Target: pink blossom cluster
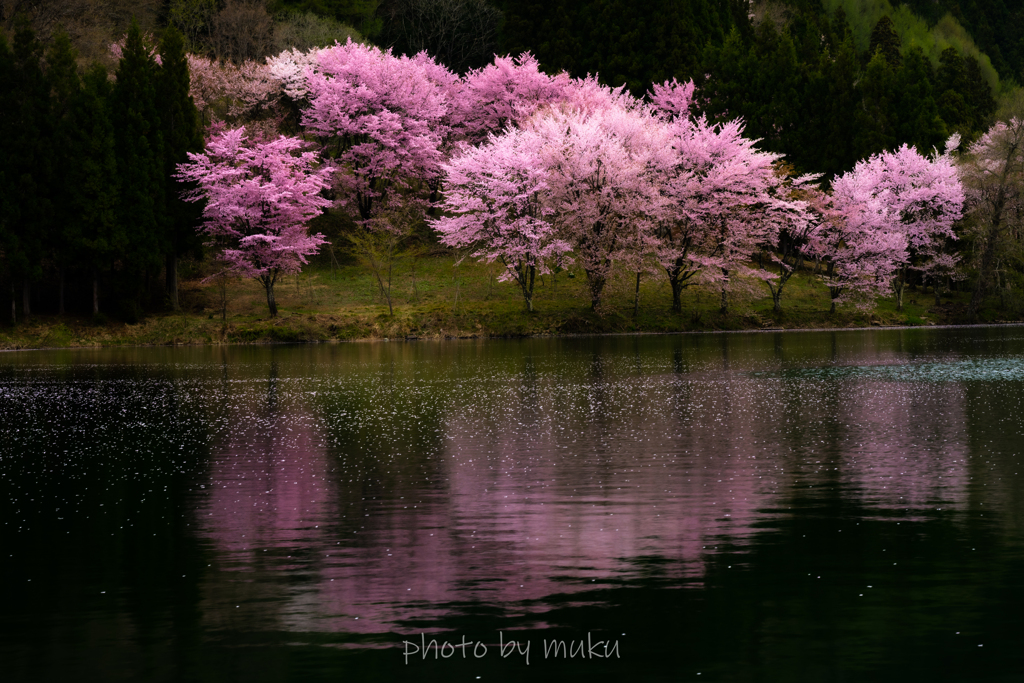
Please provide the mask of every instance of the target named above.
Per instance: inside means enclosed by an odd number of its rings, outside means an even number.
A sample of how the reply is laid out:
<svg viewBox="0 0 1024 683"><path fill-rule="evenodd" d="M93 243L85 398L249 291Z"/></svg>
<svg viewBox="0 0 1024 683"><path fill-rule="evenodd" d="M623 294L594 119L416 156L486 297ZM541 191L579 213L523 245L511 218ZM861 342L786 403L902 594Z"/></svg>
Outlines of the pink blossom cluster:
<svg viewBox="0 0 1024 683"><path fill-rule="evenodd" d="M898 306L902 304L902 289L908 269L914 268L932 277L949 272L955 267L956 259L943 251L946 241L956 239L952 226L963 214L964 190L950 153L960 141L951 137L944 154L934 153L930 158L905 145L893 152L884 152L858 162L854 169L833 181L832 217L813 238L810 250L833 264L832 274L825 278L836 303L861 293L872 294L895 288Z"/></svg>
<svg viewBox="0 0 1024 683"><path fill-rule="evenodd" d="M680 290L694 281L716 284L725 293L736 274L756 276L775 288L794 269L793 260L770 255L775 271L750 265L756 253L774 254L782 239L804 257L829 261L826 279L836 303L899 286L911 268L935 277L956 264L943 250L962 211L964 196L949 153L926 156L909 147L871 157L834 181L831 194L820 190L817 177L793 177L780 155L758 150L757 141L744 137L742 121L713 122L695 112L694 82L657 84L644 101L592 78L545 74L531 55L496 57L492 64L459 77L425 53L409 57L350 41L304 52L288 50L262 64L226 65L190 55L195 102L205 112L218 106L221 118L239 123L282 98L296 112L304 138L316 142L322 166L314 173L312 162L302 167L307 177L326 183L330 172L334 205L368 230L402 230L394 216L413 221L427 218L445 245L468 248L475 258L504 263L504 278L518 282L531 308L533 277L571 259L586 271L594 308L616 262L634 272L664 272L671 281L676 309ZM217 145L240 144L237 131L218 132ZM326 198L307 206L326 207Z"/></svg>
<svg viewBox="0 0 1024 683"><path fill-rule="evenodd" d="M205 153L189 154L189 162L179 165L178 179L196 184L184 197L191 201L205 201L202 230L220 247L219 254L229 272L259 280L266 287L271 313L277 314L273 298L273 285L280 274L297 272L325 241L322 235L308 233L307 223L332 203L321 194L329 184L333 168L320 164L317 152L301 151L306 145L298 138L281 136L269 141L250 141L243 126L214 135L207 141Z"/></svg>

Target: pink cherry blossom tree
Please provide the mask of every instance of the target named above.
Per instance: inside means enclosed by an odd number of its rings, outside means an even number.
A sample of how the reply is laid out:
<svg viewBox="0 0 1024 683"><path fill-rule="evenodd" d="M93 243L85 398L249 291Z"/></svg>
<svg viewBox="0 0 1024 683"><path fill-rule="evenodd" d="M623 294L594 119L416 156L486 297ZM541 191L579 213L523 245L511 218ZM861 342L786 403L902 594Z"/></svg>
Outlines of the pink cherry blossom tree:
<svg viewBox="0 0 1024 683"><path fill-rule="evenodd" d="M441 145L447 134L445 120L450 108L448 84L455 81L443 78L443 68L424 55L413 58L394 56L391 52L349 41L317 52L317 67L305 71L308 106L302 113L302 125L321 142L323 153L341 169L338 177L343 203L355 208L354 218L367 227L379 229L398 229L386 220L399 206L426 205L431 191L431 182L440 178L442 160Z"/></svg>
<svg viewBox="0 0 1024 683"><path fill-rule="evenodd" d="M308 74L315 70L319 62L319 56L323 48L314 48L304 51L294 48L282 51L277 55L268 57L266 61L269 71L281 84L282 92L294 102L306 102L309 94L308 79Z"/></svg>
<svg viewBox="0 0 1024 683"><path fill-rule="evenodd" d="M830 292L832 314L836 311L838 305L850 301L864 304L889 289L896 271L907 259L907 237L905 233L891 229L891 208L888 195L875 192L876 179L872 173L857 172L863 161L855 169L842 175L833 182L831 203L827 208L827 219L810 238L807 251L815 257L824 260L829 264L823 279Z"/></svg>
<svg viewBox="0 0 1024 683"><path fill-rule="evenodd" d="M477 250L471 255L487 262L500 261L505 268L500 280L514 280L520 288L528 311L533 312L534 285L536 274L550 272L549 265L572 247L556 235L555 228L548 219L552 210L544 204L550 173L543 163L540 153L543 140L536 132L510 129L500 136L492 136L478 148L464 145L459 153L443 167L446 175L444 209L447 215L431 223L440 234L442 243L454 247L469 247Z"/></svg>
<svg viewBox="0 0 1024 683"><path fill-rule="evenodd" d="M836 195L849 200L842 206L848 214L876 210L871 216L876 229L902 235L907 245L904 258L896 263L891 282L896 298L897 310L902 310L904 290L910 270L917 270L928 276L935 271L950 269L956 263L952 256L941 253L946 241L957 239L951 226L962 216L964 192L949 152L959 144L959 135L950 140L946 153L926 157L906 145L893 152L882 152L858 163L848 175L859 179L845 187L857 189L857 196Z"/></svg>
<svg viewBox="0 0 1024 683"><path fill-rule="evenodd" d="M216 122L223 122L228 125L237 125L245 121L251 131L257 120L269 119L268 131L276 127L278 117L274 109L282 94L283 83L267 64L263 64L250 60L238 65L228 62L222 62L189 53L187 57L190 74L190 93L203 119L204 125L208 126Z"/></svg>
<svg viewBox="0 0 1024 683"><path fill-rule="evenodd" d="M297 273L325 240L322 235L308 233L307 223L331 203L320 194L329 184L333 169L320 164L317 153L300 151L306 145L300 139L281 136L275 139L250 141L243 127L214 135L207 143L205 153L189 154L189 162L179 165L177 177L183 182L195 182L196 188L183 194L188 201L205 201L203 231L221 247L220 256L228 271L258 280L265 288L270 316L278 315L273 286L282 273Z"/></svg>
<svg viewBox="0 0 1024 683"><path fill-rule="evenodd" d="M774 190L780 195L774 208L783 219L775 245L769 245L770 260L778 267L779 274L764 278L773 298L773 312L781 313L781 298L786 285L802 266L807 258L811 256L810 245L830 217L830 197L815 184L819 176L809 175L792 178L783 174L784 182Z"/></svg>
<svg viewBox="0 0 1024 683"><path fill-rule="evenodd" d="M599 309L603 290L614 262L652 248L658 208L662 200L658 185L659 170L670 161L667 128L643 105L622 94L622 90L591 88L584 81L581 99L538 112L525 126L542 138L541 161L549 171L547 201L552 211L552 219L561 237L572 246L575 257L587 274L592 309Z"/></svg>
<svg viewBox="0 0 1024 683"><path fill-rule="evenodd" d="M775 245L781 228L801 219L802 204L792 199L785 187L790 181L776 170L779 155L758 151L754 146L756 141L742 137L743 125L739 120L713 125L704 117L691 118L690 113L694 95L693 82L681 84L674 80L653 88L650 99L656 110L670 128L673 162L665 171L661 184L666 201L660 217L659 233L661 240L659 259L669 279L673 296L672 311L681 312L681 292L697 278L722 287L722 312L727 309L729 277L736 272L751 274L770 283L779 277L762 269L753 269L746 265L754 252L764 245ZM781 287L774 283L773 295L781 296Z"/></svg>

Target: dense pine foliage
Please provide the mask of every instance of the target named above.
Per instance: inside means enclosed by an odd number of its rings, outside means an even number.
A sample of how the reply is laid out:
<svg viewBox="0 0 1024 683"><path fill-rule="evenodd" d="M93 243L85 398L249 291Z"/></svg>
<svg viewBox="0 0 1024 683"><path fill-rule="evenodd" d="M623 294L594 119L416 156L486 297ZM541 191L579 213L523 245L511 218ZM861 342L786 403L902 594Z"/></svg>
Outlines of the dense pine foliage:
<svg viewBox="0 0 1024 683"><path fill-rule="evenodd" d="M3 122L2 201L0 205L0 263L11 298L9 321L28 314L39 299L34 290L45 279L48 292L55 290L56 310L64 313L68 296L67 278L73 278L75 308L100 312L100 287L119 316L131 320L155 304L149 285L163 271L167 281L166 301L177 306L176 260L182 255L197 252L201 245L195 230L197 211L179 200L181 188L170 172L191 151L202 150L203 143L195 108L189 95L189 75L180 35L172 29L165 32L160 62L136 24L128 32L114 78L99 64L79 74L74 51L66 34L58 33L45 51L27 23L20 24L12 48L0 35L0 81L4 86L0 117ZM16 302L15 289L21 289L20 302Z"/></svg>

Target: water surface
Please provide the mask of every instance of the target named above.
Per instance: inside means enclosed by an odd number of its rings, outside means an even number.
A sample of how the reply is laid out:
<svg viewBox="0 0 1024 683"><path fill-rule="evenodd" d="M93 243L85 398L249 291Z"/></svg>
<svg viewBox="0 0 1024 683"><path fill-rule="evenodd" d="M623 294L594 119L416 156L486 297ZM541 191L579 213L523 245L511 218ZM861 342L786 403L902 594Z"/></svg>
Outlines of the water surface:
<svg viewBox="0 0 1024 683"><path fill-rule="evenodd" d="M746 334L216 348L24 352L0 355L0 506L4 602L0 610L0 655L6 680L284 681L399 680L698 680L703 681L1024 680L1024 585L1021 402L1024 397L1024 331L981 329Z"/></svg>

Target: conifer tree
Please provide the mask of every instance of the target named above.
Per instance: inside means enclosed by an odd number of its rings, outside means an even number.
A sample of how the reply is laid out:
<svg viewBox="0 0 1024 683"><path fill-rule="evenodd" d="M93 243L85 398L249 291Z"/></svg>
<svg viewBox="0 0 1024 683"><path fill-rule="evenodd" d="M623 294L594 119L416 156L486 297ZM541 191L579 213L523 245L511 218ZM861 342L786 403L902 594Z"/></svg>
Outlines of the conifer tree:
<svg viewBox="0 0 1024 683"><path fill-rule="evenodd" d="M862 93L856 85L861 75L856 50L847 27L842 41L838 44L834 58L826 53L821 56L821 77L826 85L823 90L827 93L824 102L826 127L822 137L815 145L821 149L817 167L809 168L834 176L851 169L861 155L857 147L857 140L861 137L860 128L861 120L858 113L862 104Z"/></svg>
<svg viewBox="0 0 1024 683"><path fill-rule="evenodd" d="M138 23L133 22L128 32L116 76L116 84L113 90L113 118L120 183L119 218L129 237L124 263L127 292L124 292L130 316L134 315L141 303L140 299L147 275L159 271L163 254L167 254L167 243L160 219L165 209L165 191L161 118L157 106L156 87L158 67L143 39Z"/></svg>
<svg viewBox="0 0 1024 683"><path fill-rule="evenodd" d="M68 214L73 217L65 229L69 248L78 254L77 263L88 268L91 281L92 313L100 313L99 276L129 247L129 226L120 219L118 203L121 195L118 160L115 153L115 135L110 109L113 93L104 68L95 64L86 74L81 87L70 100L70 124L65 135L68 157L76 160L69 165L66 180Z"/></svg>
<svg viewBox="0 0 1024 683"><path fill-rule="evenodd" d="M893 23L889 16L885 14L875 25L871 33L868 57L873 58L875 54L880 52L889 65L895 69L902 64L901 48L901 41L895 30Z"/></svg>
<svg viewBox="0 0 1024 683"><path fill-rule="evenodd" d="M857 150L860 157L878 153L894 148L897 143L893 114L893 103L896 97L894 69L881 51L874 54L864 71L860 84L863 105L859 113L860 123L860 137Z"/></svg>
<svg viewBox="0 0 1024 683"><path fill-rule="evenodd" d="M50 195L53 168L49 106L50 100L50 86L42 67L43 49L28 21L23 16L18 22L14 40L12 89L9 96L12 100L10 147L6 162L9 166L10 188L14 193L9 204L13 221L9 226L14 238L9 256L13 276L22 282L22 305L24 316L31 313L31 283L41 277L41 256L46 234L51 229L53 213Z"/></svg>
<svg viewBox="0 0 1024 683"><path fill-rule="evenodd" d="M939 148L948 137L946 126L941 117L933 93L933 73L931 64L920 48L915 47L910 49L906 55L902 67L895 73L895 95L894 110L897 138L916 147L921 154L928 154L934 148Z"/></svg>
<svg viewBox="0 0 1024 683"><path fill-rule="evenodd" d="M18 206L13 183L15 172L13 164L12 145L14 134L15 102L12 96L0 98L0 275L6 282L10 297L9 319L12 325L16 324L17 318L14 291L14 269L17 261L16 256L19 252L18 240L14 230L17 225L16 211ZM13 93L15 79L14 56L4 35L0 32L0 92Z"/></svg>
<svg viewBox="0 0 1024 683"><path fill-rule="evenodd" d="M72 189L69 179L70 172L79 159L71 154L70 139L76 123L70 107L77 96L81 86L76 63L76 53L66 32L58 30L47 53L47 75L51 85L51 111L54 140L54 165L53 186L54 193L63 199L54 203L54 224L48 232L46 250L53 258L57 266L58 290L58 314L65 314L65 283L66 271L78 254L74 239L68 234L75 222L76 217L69 202L63 200Z"/></svg>
<svg viewBox="0 0 1024 683"><path fill-rule="evenodd" d="M161 67L157 72L156 93L159 111L163 144L163 169L161 177L164 188L164 225L166 250L166 292L173 310L179 310L177 267L179 258L189 252L199 253L202 243L196 228L199 223L202 207L180 199L181 186L174 178L178 164L188 162L188 152L202 152L203 141L198 114L192 98L189 94L190 76L181 34L173 27L165 31L160 47Z"/></svg>

